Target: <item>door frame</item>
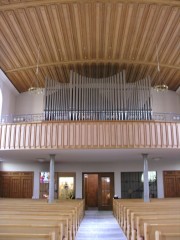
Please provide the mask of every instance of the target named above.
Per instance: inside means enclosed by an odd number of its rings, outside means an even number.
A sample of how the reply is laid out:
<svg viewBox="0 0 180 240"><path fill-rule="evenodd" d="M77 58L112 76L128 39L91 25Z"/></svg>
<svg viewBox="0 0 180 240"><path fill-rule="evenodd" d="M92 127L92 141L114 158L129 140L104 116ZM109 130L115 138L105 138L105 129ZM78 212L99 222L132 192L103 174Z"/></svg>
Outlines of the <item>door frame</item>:
<svg viewBox="0 0 180 240"><path fill-rule="evenodd" d="M112 210L112 206L115 189L114 182L114 172L82 172L82 198L85 199L85 194L84 183L85 185L84 176L87 174L97 174L98 176L98 186L99 190L101 188L100 183L100 178L103 177L111 177L111 187L112 185L111 194L111 206L109 207L102 207L101 204L101 194L100 196L101 191L99 191L98 196L98 210Z"/></svg>

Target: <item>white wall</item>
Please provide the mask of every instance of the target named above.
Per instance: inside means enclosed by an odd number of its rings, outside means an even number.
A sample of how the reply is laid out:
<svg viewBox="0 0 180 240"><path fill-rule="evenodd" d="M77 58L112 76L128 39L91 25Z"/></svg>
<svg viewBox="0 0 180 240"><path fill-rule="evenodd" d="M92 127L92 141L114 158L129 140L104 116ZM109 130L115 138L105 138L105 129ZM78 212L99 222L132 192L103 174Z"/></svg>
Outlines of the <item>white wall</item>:
<svg viewBox="0 0 180 240"><path fill-rule="evenodd" d="M20 114L36 114L43 113L43 94L35 95L37 94L30 94L29 92L25 92L20 94L16 97L16 101L15 112L17 115Z"/></svg>
<svg viewBox="0 0 180 240"><path fill-rule="evenodd" d="M17 91L6 76L2 71L1 69L0 71L0 87L2 91L2 101L3 99L2 106L2 115L8 115L13 114L15 113L15 109L16 95L17 97L19 93Z"/></svg>
<svg viewBox="0 0 180 240"><path fill-rule="evenodd" d="M168 90L169 91L163 92L158 92L154 90L152 90L152 100L153 98L152 104L152 108L153 112L158 112L171 113L175 113L180 114L180 94L179 96L176 92Z"/></svg>
<svg viewBox="0 0 180 240"><path fill-rule="evenodd" d="M143 171L143 160L142 160L113 163L67 163L69 164L61 163L55 163L55 172L76 172L76 198L82 198L82 172L114 172L115 188L115 194L121 197L121 172ZM44 171L49 171L49 163L7 163L5 161L1 163L1 171L34 171L34 185L33 198L39 198L39 172ZM174 164L172 159L170 163L164 162L162 158L160 161L149 160L149 171L157 171L158 198L164 198L163 179L163 171L168 170L180 170L180 163L174 162Z"/></svg>

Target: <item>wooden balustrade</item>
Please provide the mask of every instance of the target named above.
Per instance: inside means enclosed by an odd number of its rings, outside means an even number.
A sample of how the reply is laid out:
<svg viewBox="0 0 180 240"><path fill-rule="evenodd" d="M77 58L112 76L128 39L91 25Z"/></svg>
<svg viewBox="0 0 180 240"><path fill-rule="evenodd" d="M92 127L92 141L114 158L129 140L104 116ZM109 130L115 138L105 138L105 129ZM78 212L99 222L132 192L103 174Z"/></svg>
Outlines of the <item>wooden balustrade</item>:
<svg viewBox="0 0 180 240"><path fill-rule="evenodd" d="M108 148L173 148L180 149L180 123L174 122L165 122L143 121L81 121L75 122L71 121L67 122L57 122L47 122L7 124L0 124L0 150L29 149L82 149L91 149L95 148L99 149Z"/></svg>

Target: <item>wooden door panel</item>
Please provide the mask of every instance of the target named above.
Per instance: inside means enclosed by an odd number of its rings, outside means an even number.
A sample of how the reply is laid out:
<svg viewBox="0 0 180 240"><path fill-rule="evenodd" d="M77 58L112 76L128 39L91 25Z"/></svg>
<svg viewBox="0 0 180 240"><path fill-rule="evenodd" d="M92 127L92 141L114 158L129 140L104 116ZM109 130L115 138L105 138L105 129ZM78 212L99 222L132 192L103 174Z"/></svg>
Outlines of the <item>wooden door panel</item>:
<svg viewBox="0 0 180 240"><path fill-rule="evenodd" d="M99 174L98 185L98 206L99 210L112 210L112 204L114 193L114 173L101 173Z"/></svg>
<svg viewBox="0 0 180 240"><path fill-rule="evenodd" d="M33 172L0 172L1 181L0 182L0 196L6 198L32 198L33 186Z"/></svg>
<svg viewBox="0 0 180 240"><path fill-rule="evenodd" d="M180 176L176 176L176 197L180 197Z"/></svg>
<svg viewBox="0 0 180 240"><path fill-rule="evenodd" d="M13 177L11 178L10 191L10 197L13 198L21 198L22 194L21 185L21 179L18 175L18 177Z"/></svg>
<svg viewBox="0 0 180 240"><path fill-rule="evenodd" d="M2 177L1 175L1 196L5 198L9 198L10 196L10 186L9 188L10 184L10 177L8 176Z"/></svg>
<svg viewBox="0 0 180 240"><path fill-rule="evenodd" d="M33 192L32 178L28 178L22 177L21 181L22 193L22 197L25 198L32 198Z"/></svg>
<svg viewBox="0 0 180 240"><path fill-rule="evenodd" d="M86 197L87 195L86 201L87 201L86 203L88 207L98 207L98 174L88 174L88 178L86 178L87 183L86 192Z"/></svg>
<svg viewBox="0 0 180 240"><path fill-rule="evenodd" d="M176 195L175 179L175 176L168 176L170 177L166 177L165 182L165 197L175 197Z"/></svg>
<svg viewBox="0 0 180 240"><path fill-rule="evenodd" d="M165 197L180 197L180 171L164 171L164 193Z"/></svg>

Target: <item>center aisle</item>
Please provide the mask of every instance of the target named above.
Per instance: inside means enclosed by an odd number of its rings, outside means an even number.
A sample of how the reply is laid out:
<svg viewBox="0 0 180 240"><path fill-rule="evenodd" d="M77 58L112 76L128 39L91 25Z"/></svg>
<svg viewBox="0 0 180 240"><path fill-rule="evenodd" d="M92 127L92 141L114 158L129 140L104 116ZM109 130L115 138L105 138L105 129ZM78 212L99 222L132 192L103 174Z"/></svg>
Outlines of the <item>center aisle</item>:
<svg viewBox="0 0 180 240"><path fill-rule="evenodd" d="M92 210L94 211L87 211L85 212L85 216L79 228L78 232L76 236L76 240L127 240L123 232L119 226L111 211L96 211Z"/></svg>

